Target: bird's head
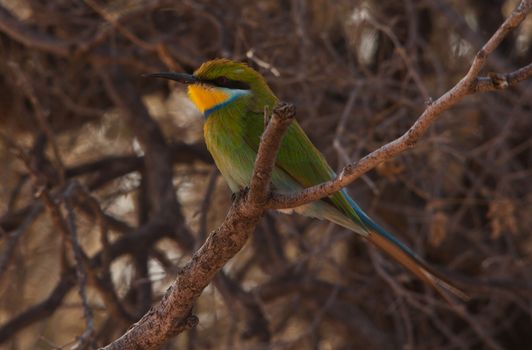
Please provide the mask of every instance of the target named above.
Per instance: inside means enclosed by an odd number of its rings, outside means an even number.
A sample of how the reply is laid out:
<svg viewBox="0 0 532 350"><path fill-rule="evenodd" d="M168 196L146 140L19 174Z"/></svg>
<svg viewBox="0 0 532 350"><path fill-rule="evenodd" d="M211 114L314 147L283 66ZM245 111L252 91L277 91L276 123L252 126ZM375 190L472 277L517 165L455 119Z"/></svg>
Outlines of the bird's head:
<svg viewBox="0 0 532 350"><path fill-rule="evenodd" d="M268 86L261 74L256 71L244 63L237 62L226 59L216 59L203 63L192 75L183 73L159 73L149 74L148 76L163 78L177 81L188 85L188 95L195 105L204 115L207 118L214 112L237 106L257 111L262 112L265 106L273 107L276 102L276 98Z"/></svg>

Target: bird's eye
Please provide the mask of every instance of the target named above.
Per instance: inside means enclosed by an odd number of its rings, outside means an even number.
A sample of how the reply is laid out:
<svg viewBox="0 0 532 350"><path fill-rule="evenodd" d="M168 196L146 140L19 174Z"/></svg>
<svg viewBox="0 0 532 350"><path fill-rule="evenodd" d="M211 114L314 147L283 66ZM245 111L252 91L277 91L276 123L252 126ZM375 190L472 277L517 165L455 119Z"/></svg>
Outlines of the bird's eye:
<svg viewBox="0 0 532 350"><path fill-rule="evenodd" d="M222 85L222 86L228 83L229 82L228 78L224 77L226 76L222 76L217 78L216 77L215 81L218 85Z"/></svg>
<svg viewBox="0 0 532 350"><path fill-rule="evenodd" d="M233 80L228 78L224 76L221 76L210 80L210 83L219 87L227 88L232 89L241 89L246 90L250 88L248 84L244 82Z"/></svg>

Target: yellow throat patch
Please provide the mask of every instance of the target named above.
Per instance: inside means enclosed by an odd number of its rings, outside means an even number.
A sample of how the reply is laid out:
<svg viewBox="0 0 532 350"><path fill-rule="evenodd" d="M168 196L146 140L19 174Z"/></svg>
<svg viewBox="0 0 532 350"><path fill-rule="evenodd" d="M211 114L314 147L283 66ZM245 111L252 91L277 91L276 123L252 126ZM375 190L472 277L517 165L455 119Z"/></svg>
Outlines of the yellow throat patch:
<svg viewBox="0 0 532 350"><path fill-rule="evenodd" d="M191 100L202 113L214 107L227 101L231 96L230 94L219 89L199 84L188 85L188 94Z"/></svg>

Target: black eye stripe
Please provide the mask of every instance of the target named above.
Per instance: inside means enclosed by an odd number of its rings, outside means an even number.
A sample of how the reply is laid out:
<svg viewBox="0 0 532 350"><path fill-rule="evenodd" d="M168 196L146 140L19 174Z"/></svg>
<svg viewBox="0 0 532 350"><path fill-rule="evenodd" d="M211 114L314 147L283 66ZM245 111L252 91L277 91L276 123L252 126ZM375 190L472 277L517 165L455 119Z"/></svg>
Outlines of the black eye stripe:
<svg viewBox="0 0 532 350"><path fill-rule="evenodd" d="M229 79L226 77L222 76L217 78L208 80L204 80L205 83L211 84L216 86L221 87L232 89L250 90L250 85L246 83L241 81Z"/></svg>

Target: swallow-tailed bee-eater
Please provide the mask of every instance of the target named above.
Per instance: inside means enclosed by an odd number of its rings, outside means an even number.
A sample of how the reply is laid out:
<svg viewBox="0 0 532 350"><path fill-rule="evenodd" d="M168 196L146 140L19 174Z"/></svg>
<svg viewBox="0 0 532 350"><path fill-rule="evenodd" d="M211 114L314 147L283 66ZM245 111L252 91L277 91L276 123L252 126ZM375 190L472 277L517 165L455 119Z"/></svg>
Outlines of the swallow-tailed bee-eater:
<svg viewBox="0 0 532 350"><path fill-rule="evenodd" d="M204 136L206 144L217 166L233 193L237 193L249 186L260 141L264 128L264 112L266 107L270 112L279 101L267 84L262 75L246 64L225 59L216 59L203 63L193 74L175 73L170 72L150 74L149 76L169 79L188 85L188 95L194 104L204 116ZM373 221L343 189L323 199L295 208L294 211L303 215L333 222L354 232L371 242L401 264L419 278L433 287L441 293L445 290L462 297L463 293L442 277L409 248L395 237ZM324 157L312 143L298 123L294 120L283 138L272 175L272 188L277 191L286 192L296 191L328 181L335 177L335 173L328 164Z"/></svg>

